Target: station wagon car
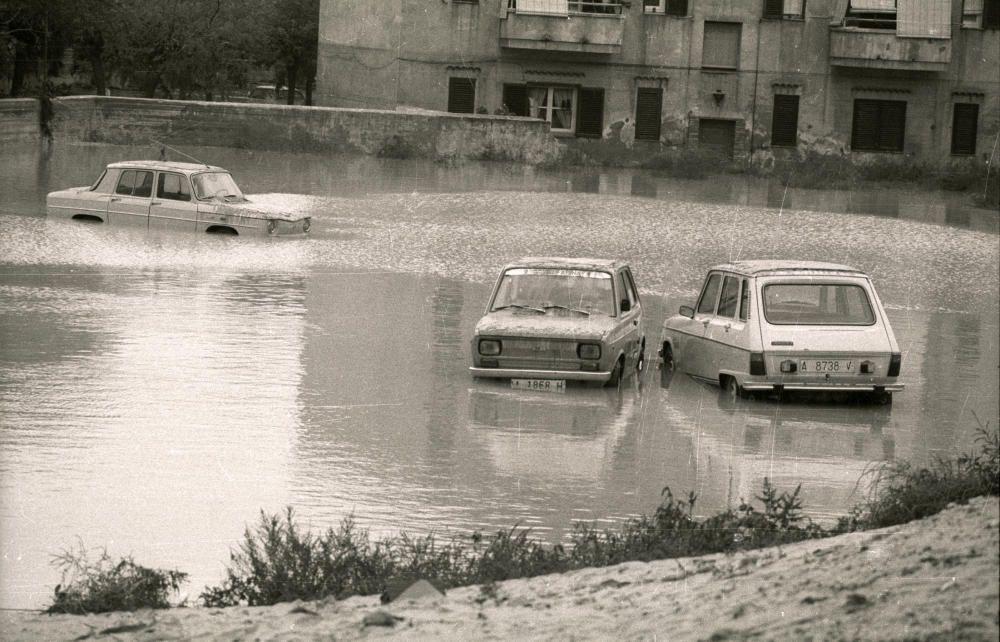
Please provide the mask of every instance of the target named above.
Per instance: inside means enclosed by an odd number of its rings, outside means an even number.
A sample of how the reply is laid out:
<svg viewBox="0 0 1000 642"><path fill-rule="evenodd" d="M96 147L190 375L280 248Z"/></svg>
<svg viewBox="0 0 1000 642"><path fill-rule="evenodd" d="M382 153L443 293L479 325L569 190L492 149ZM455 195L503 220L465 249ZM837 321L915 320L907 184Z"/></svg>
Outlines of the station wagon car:
<svg viewBox="0 0 1000 642"><path fill-rule="evenodd" d="M644 363L645 339L642 326L642 307L630 266L615 260L558 258L525 258L503 267L495 285L484 315L476 325L471 347L472 359L471 373L477 377L510 379L513 387L557 391L564 390L567 381L595 382L616 385L628 374L641 371Z"/></svg>
<svg viewBox="0 0 1000 642"><path fill-rule="evenodd" d="M745 396L753 392L778 392L790 390L868 392L884 403L891 403L891 393L904 389L898 379L901 367L901 353L881 303L868 275L851 267L820 262L764 261L747 260L715 266L709 270L695 307L681 306L679 312L664 322L660 352L663 366L721 386L735 396Z"/></svg>
<svg viewBox="0 0 1000 642"><path fill-rule="evenodd" d="M236 235L246 234L271 235L305 234L310 228L310 216L275 210L246 198L229 172L219 167L190 163L142 160L111 163L91 186L71 188L49 193L46 200L48 216L78 220L146 227L151 229L166 228L188 229L192 231Z"/></svg>

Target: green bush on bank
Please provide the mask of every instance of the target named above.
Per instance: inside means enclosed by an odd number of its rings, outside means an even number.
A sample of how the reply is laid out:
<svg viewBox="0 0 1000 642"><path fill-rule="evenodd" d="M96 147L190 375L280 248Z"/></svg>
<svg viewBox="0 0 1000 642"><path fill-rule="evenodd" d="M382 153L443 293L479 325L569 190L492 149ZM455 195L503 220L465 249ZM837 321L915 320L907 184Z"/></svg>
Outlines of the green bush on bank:
<svg viewBox="0 0 1000 642"><path fill-rule="evenodd" d="M580 522L574 526L570 546L544 544L532 538L530 530L516 526L489 536L478 533L441 542L434 534L417 537L405 535L374 540L350 518L318 535L300 529L291 507L282 515L261 514L258 524L246 529L243 542L232 552L223 583L206 589L199 597L205 606L266 605L290 601L384 593L389 585L403 580L430 579L441 589L472 585L495 586L494 582L638 560L646 561L752 549L899 524L939 512L949 504L985 495L1000 496L1000 434L985 427L977 433L978 452L918 468L904 462L888 462L873 470L869 497L832 528L824 528L803 515L799 487L790 493L777 491L765 478L756 506L749 502L702 520L694 517L695 494L679 499L666 487L661 503L652 515L629 519L615 528L601 529ZM64 583L56 587L55 601L47 612L80 613L167 607L167 597L187 578L185 572L150 569L134 564L130 556L114 563L105 551L96 563L88 562L85 551L57 557L64 570Z"/></svg>

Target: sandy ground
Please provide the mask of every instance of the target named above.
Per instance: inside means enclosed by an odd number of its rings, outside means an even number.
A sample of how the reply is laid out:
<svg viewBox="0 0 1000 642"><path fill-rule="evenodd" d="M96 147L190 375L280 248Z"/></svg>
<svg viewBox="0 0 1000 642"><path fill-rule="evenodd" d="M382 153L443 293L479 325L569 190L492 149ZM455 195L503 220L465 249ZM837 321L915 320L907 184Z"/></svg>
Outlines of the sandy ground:
<svg viewBox="0 0 1000 642"><path fill-rule="evenodd" d="M269 607L216 609L190 608L83 616L48 616L34 612L4 612L0 618L0 638L6 641L109 639L168 640L345 640L379 638L434 640L634 640L723 640L753 638L769 640L1000 640L1000 536L1000 501L986 497L920 521L898 527L742 553L623 565L459 589L381 605L378 596L281 604Z"/></svg>

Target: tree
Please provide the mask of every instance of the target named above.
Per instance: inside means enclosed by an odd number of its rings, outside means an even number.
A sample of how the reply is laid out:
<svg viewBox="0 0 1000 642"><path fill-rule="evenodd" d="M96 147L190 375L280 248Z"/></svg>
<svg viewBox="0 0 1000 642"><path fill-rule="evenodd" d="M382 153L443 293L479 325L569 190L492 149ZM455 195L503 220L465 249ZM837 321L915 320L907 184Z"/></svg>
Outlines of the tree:
<svg viewBox="0 0 1000 642"><path fill-rule="evenodd" d="M306 104L312 104L312 94L317 64L317 55L319 20L319 0L272 0L271 13L271 22L269 30L270 62L283 72L288 91L288 104L294 104L295 93L300 78L305 80Z"/></svg>

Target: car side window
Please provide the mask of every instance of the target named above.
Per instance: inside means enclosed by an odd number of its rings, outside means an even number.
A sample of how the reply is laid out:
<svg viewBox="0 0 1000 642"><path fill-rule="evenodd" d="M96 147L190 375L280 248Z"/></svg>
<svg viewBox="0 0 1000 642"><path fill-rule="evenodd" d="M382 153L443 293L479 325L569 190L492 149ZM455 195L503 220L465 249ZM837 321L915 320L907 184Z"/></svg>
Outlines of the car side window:
<svg viewBox="0 0 1000 642"><path fill-rule="evenodd" d="M635 285L633 277L631 273L630 269L626 268L624 272L630 292L632 293L633 300L637 304L641 303L638 291Z"/></svg>
<svg viewBox="0 0 1000 642"><path fill-rule="evenodd" d="M718 308L718 316L722 317L731 318L735 317L739 298L739 281L736 277L726 275L724 281L721 296Z"/></svg>
<svg viewBox="0 0 1000 642"><path fill-rule="evenodd" d="M717 273L713 273L709 277L704 287L697 306L697 312L704 314L712 314L715 310L721 283L721 275Z"/></svg>
<svg viewBox="0 0 1000 642"><path fill-rule="evenodd" d="M136 180L132 195L138 197L148 197L152 195L153 176L153 172L143 171L136 171Z"/></svg>
<svg viewBox="0 0 1000 642"><path fill-rule="evenodd" d="M115 191L116 194L125 195L132 195L136 177L136 171L132 170L127 170L122 173Z"/></svg>
<svg viewBox="0 0 1000 642"><path fill-rule="evenodd" d="M624 271L619 271L619 285L621 294L620 298L629 300L630 309L634 309L636 304L636 299L632 290L629 285Z"/></svg>
<svg viewBox="0 0 1000 642"><path fill-rule="evenodd" d="M744 321L748 320L749 314L750 294L748 281L744 278L742 282L739 315L739 319Z"/></svg>
<svg viewBox="0 0 1000 642"><path fill-rule="evenodd" d="M121 173L120 170L115 169L111 169L105 171L92 189L95 193L110 194L114 192L116 183Z"/></svg>
<svg viewBox="0 0 1000 642"><path fill-rule="evenodd" d="M181 201L191 201L191 190L187 179L183 174L165 173L160 173L157 188L157 197L167 199Z"/></svg>

